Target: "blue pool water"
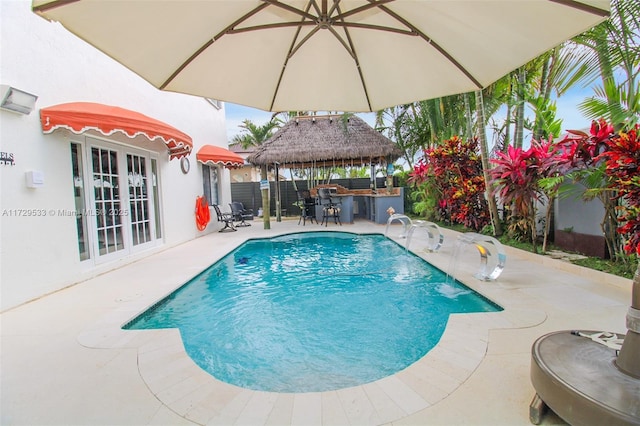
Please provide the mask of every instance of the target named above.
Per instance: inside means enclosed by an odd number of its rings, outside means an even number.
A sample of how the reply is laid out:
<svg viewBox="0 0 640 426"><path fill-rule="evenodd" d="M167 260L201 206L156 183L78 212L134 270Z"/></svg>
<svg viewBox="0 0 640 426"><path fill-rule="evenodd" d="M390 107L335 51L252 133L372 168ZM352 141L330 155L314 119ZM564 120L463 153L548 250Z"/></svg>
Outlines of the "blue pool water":
<svg viewBox="0 0 640 426"><path fill-rule="evenodd" d="M304 392L333 390L370 382L398 372L424 356L440 340L450 313L487 312L502 309L461 284L447 279L444 273L382 235L361 235L339 232L310 232L248 241L127 325L127 329L179 328L187 353L201 367L220 380L249 389L280 392Z"/></svg>

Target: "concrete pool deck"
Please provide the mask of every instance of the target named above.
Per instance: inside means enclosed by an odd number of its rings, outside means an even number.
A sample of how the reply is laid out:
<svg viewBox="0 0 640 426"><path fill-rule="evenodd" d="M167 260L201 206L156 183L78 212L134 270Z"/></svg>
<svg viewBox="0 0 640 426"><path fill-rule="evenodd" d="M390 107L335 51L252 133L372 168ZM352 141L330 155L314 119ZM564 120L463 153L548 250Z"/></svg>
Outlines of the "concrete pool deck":
<svg viewBox="0 0 640 426"><path fill-rule="evenodd" d="M329 392L291 394L250 391L220 382L199 368L185 353L177 330L121 331L122 325L248 239L305 231L385 232L385 226L362 221L340 227L331 222L327 228L312 224L304 227L292 218L279 223L272 221L270 230L264 230L261 221L232 233L213 233L153 255L0 314L1 334L0 382L1 390L0 423L10 425L96 424L115 425L190 425L194 424L249 425L312 425L383 424L406 425L529 425L529 404L535 393L529 378L531 344L540 336L557 330L586 329L626 333L625 318L631 299L631 280L593 271L553 259L507 248L506 269L496 282L482 282L472 277L479 265L479 255L470 248L462 251L454 268L457 279L505 308L503 312L453 315L438 345L420 360L397 374L365 385ZM426 253L427 240L415 234L410 249L443 270L449 270L457 233L445 230L445 243L438 253ZM392 226L389 236L402 245L405 240L396 238L400 224ZM563 423L551 412L544 424Z"/></svg>

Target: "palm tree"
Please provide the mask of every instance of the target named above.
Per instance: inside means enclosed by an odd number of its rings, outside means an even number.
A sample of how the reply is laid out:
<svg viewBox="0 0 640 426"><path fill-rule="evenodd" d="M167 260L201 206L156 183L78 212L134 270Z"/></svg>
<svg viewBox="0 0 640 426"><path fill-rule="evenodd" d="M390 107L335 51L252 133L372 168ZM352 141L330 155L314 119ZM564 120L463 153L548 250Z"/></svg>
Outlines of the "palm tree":
<svg viewBox="0 0 640 426"><path fill-rule="evenodd" d="M544 138L548 138L550 131L549 127L555 123L549 123L548 116L549 107L551 107L550 102L551 94L554 81L553 78L555 69L559 55L559 49L555 48L540 57L542 62L541 67L541 73L538 86L538 95L535 101L535 123L533 131L533 139L540 141ZM553 135L558 136L559 131Z"/></svg>
<svg viewBox="0 0 640 426"><path fill-rule="evenodd" d="M481 149L481 158L487 198L488 206L493 228L493 232L494 236L498 236L502 235L502 227L498 212L496 199L492 189L489 170L488 149L486 137L486 125L482 91L479 90L475 92L476 106L477 121L478 137Z"/></svg>
<svg viewBox="0 0 640 426"><path fill-rule="evenodd" d="M239 127L244 130L240 133L232 138L232 144L239 144L245 149L254 146L259 146L271 137L274 131L279 125L278 120L272 120L262 125L257 125L250 120L245 119ZM261 190L262 199L263 219L264 229L270 229L270 205L269 188ZM261 165L261 181L267 180L267 165Z"/></svg>
<svg viewBox="0 0 640 426"><path fill-rule="evenodd" d="M523 148L524 133L525 89L527 72L524 66L518 69L516 73L517 74L516 95L516 113L515 124L514 143L514 147L519 148Z"/></svg>
<svg viewBox="0 0 640 426"><path fill-rule="evenodd" d="M385 130L389 138L395 141L404 152L404 159L413 166L415 154L419 151L436 146L442 141L457 136L473 137L469 124L469 111L474 108L473 100L469 99L468 94L461 94L419 101L386 109L376 113L376 128Z"/></svg>
<svg viewBox="0 0 640 426"><path fill-rule="evenodd" d="M375 126L376 130L382 131L388 138L394 142L403 153L402 157L411 168L413 167L417 153L424 148L424 134L414 127L417 123L413 119L411 105L399 105L376 112L376 121Z"/></svg>
<svg viewBox="0 0 640 426"><path fill-rule="evenodd" d="M244 150L252 146L256 147L260 145L271 137L274 130L280 125L278 121L273 119L263 125L257 125L247 118L238 127L242 129L241 133L236 135L232 138L232 144L240 144Z"/></svg>
<svg viewBox="0 0 640 426"><path fill-rule="evenodd" d="M640 111L640 27L640 3L635 0L613 0L610 19L595 27L591 30L573 39L574 43L587 48L582 50L582 55L576 58L586 63L585 78L596 76L602 80L602 85L596 88L596 98L587 99L580 106L581 111L589 118L595 119L603 117L613 124L616 130L620 130L625 122L637 122Z"/></svg>

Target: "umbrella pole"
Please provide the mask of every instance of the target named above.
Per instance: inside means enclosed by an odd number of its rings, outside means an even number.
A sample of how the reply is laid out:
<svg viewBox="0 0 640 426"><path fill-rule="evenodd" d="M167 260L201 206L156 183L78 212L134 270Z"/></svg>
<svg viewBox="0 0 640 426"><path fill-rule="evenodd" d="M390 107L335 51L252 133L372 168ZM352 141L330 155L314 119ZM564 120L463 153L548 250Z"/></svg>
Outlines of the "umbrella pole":
<svg viewBox="0 0 640 426"><path fill-rule="evenodd" d="M640 379L640 262L635 273L632 288L632 301L627 316L626 320L628 331L624 339L623 344L616 362L619 369L626 374Z"/></svg>

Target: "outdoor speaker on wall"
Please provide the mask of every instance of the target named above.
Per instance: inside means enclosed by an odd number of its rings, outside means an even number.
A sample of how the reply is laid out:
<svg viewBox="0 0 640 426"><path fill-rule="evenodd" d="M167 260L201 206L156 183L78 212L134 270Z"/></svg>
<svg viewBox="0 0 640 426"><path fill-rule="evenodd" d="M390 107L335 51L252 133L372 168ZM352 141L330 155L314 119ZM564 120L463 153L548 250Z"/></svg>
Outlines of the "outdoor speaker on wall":
<svg viewBox="0 0 640 426"><path fill-rule="evenodd" d="M0 108L14 112L28 115L35 107L35 103L37 99L37 96L12 87L7 85L0 85Z"/></svg>

